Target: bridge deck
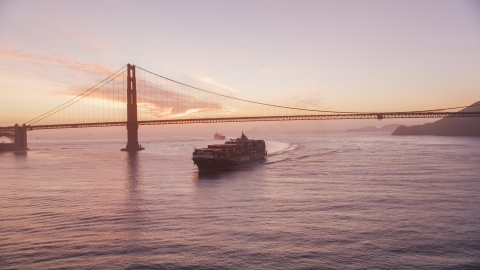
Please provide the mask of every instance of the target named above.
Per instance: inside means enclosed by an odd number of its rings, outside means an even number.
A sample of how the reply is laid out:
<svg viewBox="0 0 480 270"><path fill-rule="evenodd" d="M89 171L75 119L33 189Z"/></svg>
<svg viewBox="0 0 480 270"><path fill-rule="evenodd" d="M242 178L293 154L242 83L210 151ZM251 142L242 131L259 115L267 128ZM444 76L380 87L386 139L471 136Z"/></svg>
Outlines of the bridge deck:
<svg viewBox="0 0 480 270"><path fill-rule="evenodd" d="M480 112L386 112L384 113L345 114L302 115L288 116L267 116L245 117L219 118L206 118L163 120L138 121L138 125L154 125L177 124L210 123L237 122L275 121L310 120L329 120L352 119L384 119L407 118L433 118L456 117L480 117ZM123 121L121 122L107 122L85 123L62 124L46 125L27 125L27 130L53 129L76 128L98 127L121 126L126 126L127 122ZM14 127L0 127L0 134L13 131Z"/></svg>

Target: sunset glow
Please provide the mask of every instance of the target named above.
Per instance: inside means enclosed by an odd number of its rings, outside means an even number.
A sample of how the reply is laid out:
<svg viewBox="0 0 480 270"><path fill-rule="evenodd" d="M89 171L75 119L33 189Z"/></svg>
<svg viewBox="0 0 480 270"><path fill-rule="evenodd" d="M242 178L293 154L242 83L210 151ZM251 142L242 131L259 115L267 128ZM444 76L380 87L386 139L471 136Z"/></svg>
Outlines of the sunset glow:
<svg viewBox="0 0 480 270"><path fill-rule="evenodd" d="M116 1L0 1L0 96L0 125L11 125L17 122L21 123L66 101L66 95L75 95L94 85L127 63L132 63L178 81L216 92L250 100L285 105L343 111L400 111L468 105L480 99L480 49L480 6L477 1L330 1L253 1L214 1L142 1L138 2ZM313 103L309 94L313 88L317 99ZM297 94L298 99L290 99L293 93Z"/></svg>

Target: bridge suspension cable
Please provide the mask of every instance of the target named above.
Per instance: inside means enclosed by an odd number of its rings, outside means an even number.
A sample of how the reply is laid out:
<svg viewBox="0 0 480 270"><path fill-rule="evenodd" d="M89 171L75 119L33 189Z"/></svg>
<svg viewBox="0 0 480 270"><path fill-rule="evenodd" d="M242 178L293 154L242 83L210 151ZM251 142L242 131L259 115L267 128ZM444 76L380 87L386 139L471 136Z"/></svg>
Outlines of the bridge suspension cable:
<svg viewBox="0 0 480 270"><path fill-rule="evenodd" d="M121 68L109 76L92 87L86 90L73 98L51 110L28 121L24 124L33 124L42 120L58 112L67 108L93 93L101 88L124 73L126 71L121 72L126 66L126 65Z"/></svg>
<svg viewBox="0 0 480 270"><path fill-rule="evenodd" d="M272 107L287 109L306 111L317 112L328 113L345 114L360 113L358 112L352 112L338 111L318 110L301 108L284 106L276 105L265 103L258 102L242 99L217 93L196 87L176 81L157 74L137 66L137 68L151 74L174 83L207 93L227 98L244 102Z"/></svg>
<svg viewBox="0 0 480 270"><path fill-rule="evenodd" d="M291 107L271 104L252 101L238 98L217 93L210 91L173 80L150 71L142 68L138 66L135 66L139 69L156 76L165 80L167 80L178 84L184 86L201 91L215 95L232 99L245 102L272 107L295 110L304 111L325 113L340 114L360 114L377 113L373 111L368 112L348 111L319 110L315 109L310 109L295 107ZM446 108L438 109L420 110L414 111L403 111L406 112L430 112L443 111L450 110L463 109L467 107L471 107L480 106L480 104L471 106L463 106Z"/></svg>

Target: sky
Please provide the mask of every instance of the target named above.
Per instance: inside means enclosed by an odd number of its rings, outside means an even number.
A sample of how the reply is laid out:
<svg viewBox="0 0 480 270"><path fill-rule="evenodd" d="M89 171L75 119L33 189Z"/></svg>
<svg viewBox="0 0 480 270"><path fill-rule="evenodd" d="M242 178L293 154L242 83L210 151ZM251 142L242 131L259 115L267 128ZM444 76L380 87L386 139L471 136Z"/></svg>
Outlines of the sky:
<svg viewBox="0 0 480 270"><path fill-rule="evenodd" d="M213 0L195 1L128 1L114 0L92 1L20 1L0 0L0 127L25 122L63 103L76 93L84 91L127 63L134 64L169 78L216 92L254 101L324 110L349 111L398 111L432 109L468 105L480 100L480 1L408 1L284 1L256 0L234 1Z"/></svg>

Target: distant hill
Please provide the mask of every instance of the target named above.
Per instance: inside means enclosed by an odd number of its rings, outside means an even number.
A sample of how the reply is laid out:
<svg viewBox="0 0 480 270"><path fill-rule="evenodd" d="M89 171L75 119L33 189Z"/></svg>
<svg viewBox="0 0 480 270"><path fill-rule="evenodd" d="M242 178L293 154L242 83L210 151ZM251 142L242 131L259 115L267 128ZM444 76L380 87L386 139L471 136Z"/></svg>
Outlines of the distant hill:
<svg viewBox="0 0 480 270"><path fill-rule="evenodd" d="M480 136L480 117L447 117L434 122L421 125L417 125L408 127L402 125L397 128L391 135L425 135L448 136ZM462 110L463 111L480 111L480 102L477 102Z"/></svg>
<svg viewBox="0 0 480 270"><path fill-rule="evenodd" d="M380 128L378 128L374 126L368 126L356 129L349 129L345 131L347 132L377 132L381 131L382 132L391 132L398 128L401 125L395 124L388 124L390 125L386 125Z"/></svg>

